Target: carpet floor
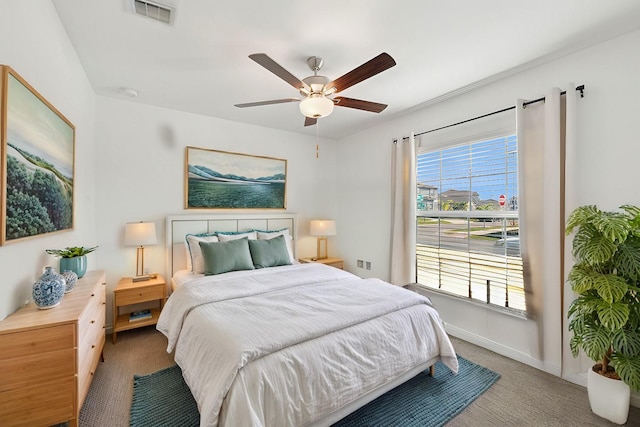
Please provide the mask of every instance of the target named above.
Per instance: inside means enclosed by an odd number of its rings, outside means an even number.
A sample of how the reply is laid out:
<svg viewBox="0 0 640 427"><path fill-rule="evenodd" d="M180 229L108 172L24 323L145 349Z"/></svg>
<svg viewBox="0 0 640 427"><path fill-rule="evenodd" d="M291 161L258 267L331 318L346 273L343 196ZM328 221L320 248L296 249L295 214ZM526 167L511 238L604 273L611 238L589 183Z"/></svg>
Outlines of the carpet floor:
<svg viewBox="0 0 640 427"><path fill-rule="evenodd" d="M446 427L615 427L616 425L596 416L590 411L586 389L534 368L452 336L455 351L466 359L500 374L501 378L491 387L448 423ZM130 413L133 389L133 375L138 374L147 374L175 365L173 354L166 353L167 339L152 326L119 333L117 344L111 343L111 336L107 337L104 350L105 361L99 364L80 415L80 427L125 427L130 425ZM627 426L640 426L640 408L631 407Z"/></svg>
<svg viewBox="0 0 640 427"><path fill-rule="evenodd" d="M500 375L490 370L459 357L459 373L455 375L441 363L436 363L435 377L430 377L427 371L421 373L412 379L381 396L335 424L334 427L365 427L370 426L437 427L442 426L458 414L499 379ZM176 426L195 427L199 426L199 416L196 404L188 388L184 382L179 367L174 366L147 375L134 377L133 398L130 418L132 427Z"/></svg>

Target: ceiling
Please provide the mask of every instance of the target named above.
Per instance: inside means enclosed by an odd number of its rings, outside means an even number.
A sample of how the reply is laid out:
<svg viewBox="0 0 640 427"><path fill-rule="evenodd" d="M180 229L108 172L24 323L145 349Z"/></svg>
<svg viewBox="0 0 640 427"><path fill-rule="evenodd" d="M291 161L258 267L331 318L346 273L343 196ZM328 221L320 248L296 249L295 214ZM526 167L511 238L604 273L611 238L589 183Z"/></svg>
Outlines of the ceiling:
<svg viewBox="0 0 640 427"><path fill-rule="evenodd" d="M233 104L301 96L293 87L247 57L253 53L265 53L299 79L312 75L305 61L309 56L321 56L325 61L320 73L333 80L385 51L396 60L396 66L341 92L342 96L388 104L388 108L379 114L348 108L335 108L332 115L319 119L318 133L324 138L338 139L407 112L456 90L520 70L636 29L640 28L640 2L636 0L539 0L533 1L479 0L326 0L322 1L294 0L161 0L157 3L175 7L174 24L168 25L134 14L131 0L52 0L96 94L288 131L316 135L315 126L303 127L304 119L296 102L240 109ZM120 88L134 88L139 94L134 99L120 92Z"/></svg>

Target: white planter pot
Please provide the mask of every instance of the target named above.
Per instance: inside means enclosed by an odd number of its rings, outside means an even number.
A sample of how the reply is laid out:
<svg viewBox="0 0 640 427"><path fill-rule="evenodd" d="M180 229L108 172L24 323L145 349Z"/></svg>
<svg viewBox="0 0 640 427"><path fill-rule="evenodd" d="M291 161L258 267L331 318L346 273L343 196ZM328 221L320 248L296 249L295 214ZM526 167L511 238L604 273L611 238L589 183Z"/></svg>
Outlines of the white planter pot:
<svg viewBox="0 0 640 427"><path fill-rule="evenodd" d="M626 424L628 416L630 403L630 387L621 380L611 379L598 374L589 368L587 375L588 392L589 400L592 412L601 417L617 424Z"/></svg>

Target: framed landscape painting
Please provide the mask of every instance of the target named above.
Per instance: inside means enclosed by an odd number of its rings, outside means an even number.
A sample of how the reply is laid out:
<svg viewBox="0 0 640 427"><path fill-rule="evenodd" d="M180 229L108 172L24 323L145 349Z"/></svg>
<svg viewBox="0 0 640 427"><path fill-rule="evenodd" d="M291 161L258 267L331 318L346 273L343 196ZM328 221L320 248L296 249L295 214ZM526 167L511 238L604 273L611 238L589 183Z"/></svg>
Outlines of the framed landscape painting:
<svg viewBox="0 0 640 427"><path fill-rule="evenodd" d="M186 147L185 164L185 209L286 209L286 184L287 160L275 158L192 147Z"/></svg>
<svg viewBox="0 0 640 427"><path fill-rule="evenodd" d="M74 156L75 126L10 67L0 65L0 142L2 180L0 245L44 234L73 229L74 223Z"/></svg>

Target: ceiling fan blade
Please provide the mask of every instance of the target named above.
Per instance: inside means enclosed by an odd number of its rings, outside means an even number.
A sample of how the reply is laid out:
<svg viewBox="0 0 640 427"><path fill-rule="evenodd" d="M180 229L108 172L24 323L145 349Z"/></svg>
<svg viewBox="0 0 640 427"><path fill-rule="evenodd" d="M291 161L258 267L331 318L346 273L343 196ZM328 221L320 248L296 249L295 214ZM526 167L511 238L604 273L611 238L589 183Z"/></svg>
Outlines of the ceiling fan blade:
<svg viewBox="0 0 640 427"><path fill-rule="evenodd" d="M309 86L293 75L285 69L264 53L249 54L249 58L253 60L257 63L285 81L298 90L300 90L303 88L309 91L310 90Z"/></svg>
<svg viewBox="0 0 640 427"><path fill-rule="evenodd" d="M305 117L304 127L314 125L317 123L317 118L315 118Z"/></svg>
<svg viewBox="0 0 640 427"><path fill-rule="evenodd" d="M372 59L342 76L325 85L325 88L330 89L335 87L334 94L341 91L392 67L396 65L396 63L392 57L386 53L381 53L381 54Z"/></svg>
<svg viewBox="0 0 640 427"><path fill-rule="evenodd" d="M388 105L384 104L344 97L335 97L334 100L335 105L338 106L358 109L372 112L379 113L383 111Z"/></svg>
<svg viewBox="0 0 640 427"><path fill-rule="evenodd" d="M286 99L282 99L263 101L255 102L239 104L235 104L234 106L237 107L242 108L258 106L276 104L291 102L296 102L300 101L299 99L295 98L284 98Z"/></svg>

